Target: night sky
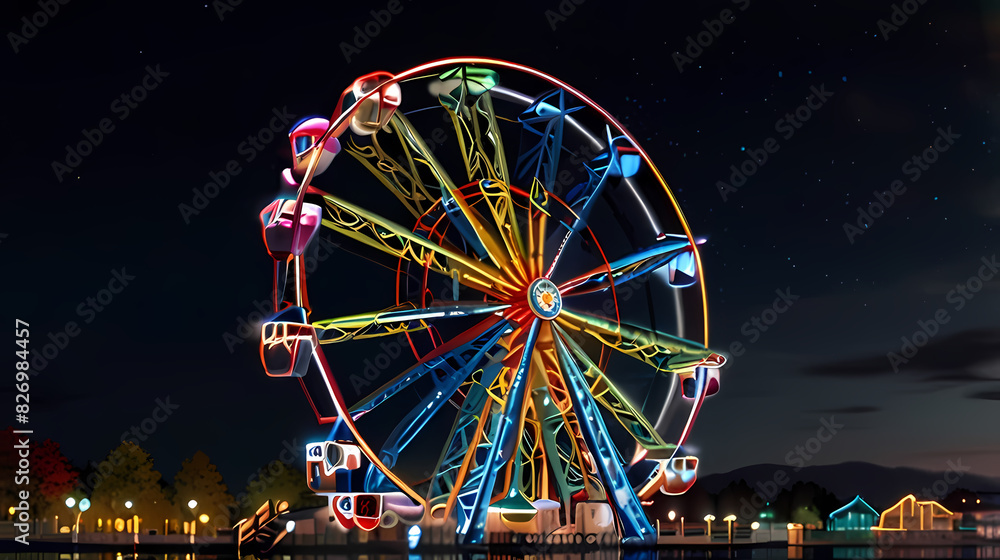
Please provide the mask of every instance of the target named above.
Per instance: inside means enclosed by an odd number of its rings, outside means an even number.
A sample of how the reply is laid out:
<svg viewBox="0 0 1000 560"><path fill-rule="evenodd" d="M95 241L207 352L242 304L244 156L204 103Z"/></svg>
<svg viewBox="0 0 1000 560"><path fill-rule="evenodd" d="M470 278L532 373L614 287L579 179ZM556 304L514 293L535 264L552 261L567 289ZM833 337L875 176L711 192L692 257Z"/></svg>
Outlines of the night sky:
<svg viewBox="0 0 1000 560"><path fill-rule="evenodd" d="M3 217L0 221L4 321L28 320L36 353L52 338L69 340L32 380L30 423L37 439L53 438L77 465L100 459L165 401L176 407L141 443L168 479L198 449L207 453L237 492L251 472L277 458L286 443L297 446L325 436L295 382L265 377L254 337L239 329L269 295L271 262L261 240L257 215L275 194L279 172L288 165L287 125L260 150L243 143L280 115L329 117L339 95L356 77L377 70L398 72L433 59L463 55L495 57L533 66L575 86L617 117L641 141L677 196L696 236L709 238L702 252L711 319L710 346L729 354L720 394L708 400L689 442L704 475L758 463L781 463L827 421L844 425L808 463L819 465L855 460L940 471L957 459L977 474L1000 475L1000 271L993 271L1000 234L1000 182L997 170L1000 10L987 1L728 2L640 3L556 0L526 3L409 2L348 61L342 45L390 2L284 4L180 2L100 4L78 0L63 5L36 31L21 29L41 8L36 2L7 2L2 9L4 86ZM198 214L183 217L178 207L235 158L241 169ZM88 303L118 274L129 283L98 311ZM73 160L66 147L94 137L105 128L91 154ZM698 50L691 46L706 23L722 31ZM126 103L121 96L144 82L151 87L142 101ZM373 297L360 278L347 298ZM336 250L320 267L335 267L350 256ZM13 377L0 390L12 400ZM80 331L58 336L72 320ZM744 163L750 177L731 177Z"/></svg>

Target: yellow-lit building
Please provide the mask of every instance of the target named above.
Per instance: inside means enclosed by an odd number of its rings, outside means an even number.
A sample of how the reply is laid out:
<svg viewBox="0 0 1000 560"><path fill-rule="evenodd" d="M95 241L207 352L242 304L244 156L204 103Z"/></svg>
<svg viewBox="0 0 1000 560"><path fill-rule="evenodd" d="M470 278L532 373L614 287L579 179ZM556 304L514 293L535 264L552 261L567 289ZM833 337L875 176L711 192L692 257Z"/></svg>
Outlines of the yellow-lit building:
<svg viewBox="0 0 1000 560"><path fill-rule="evenodd" d="M954 530L954 521L960 517L935 501L918 501L914 495L910 494L882 513L877 527L872 527L873 530L896 531L902 530L915 531L933 530L938 531L949 531Z"/></svg>

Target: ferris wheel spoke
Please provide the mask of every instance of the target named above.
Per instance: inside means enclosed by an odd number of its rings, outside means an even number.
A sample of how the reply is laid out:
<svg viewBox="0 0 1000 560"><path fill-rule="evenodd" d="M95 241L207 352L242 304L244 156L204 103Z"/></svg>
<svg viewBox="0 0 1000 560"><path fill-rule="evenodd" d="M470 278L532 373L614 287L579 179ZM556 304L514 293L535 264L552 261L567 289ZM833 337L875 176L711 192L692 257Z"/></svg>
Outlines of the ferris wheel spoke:
<svg viewBox="0 0 1000 560"><path fill-rule="evenodd" d="M529 275L527 271L525 262L527 251L515 214L516 207L512 197L510 188L506 183L489 180L483 180L477 183L478 194L481 195L481 204L485 205L488 210L487 216L492 223L501 241L507 259L514 271L521 280L527 281Z"/></svg>
<svg viewBox="0 0 1000 560"><path fill-rule="evenodd" d="M489 91L499 83L499 77L494 70L476 67L462 66L440 74L438 101L447 112L455 128L469 181L485 179L509 183L508 171L501 137Z"/></svg>
<svg viewBox="0 0 1000 560"><path fill-rule="evenodd" d="M521 114L518 118L522 126L522 139L521 154L518 158L515 172L516 178L523 180L537 177L546 192L553 191L559 167L559 161L562 154L565 123L569 114L581 110L582 106L568 107L565 89L559 88L535 99Z"/></svg>
<svg viewBox="0 0 1000 560"><path fill-rule="evenodd" d="M563 374L573 406L582 420L580 424L583 437L603 482L608 488L608 499L614 504L617 515L623 529L623 540L637 540L643 542L655 542L656 536L635 493L622 468L619 455L577 363L566 346L559 337L554 337Z"/></svg>
<svg viewBox="0 0 1000 560"><path fill-rule="evenodd" d="M403 332L413 332L425 329L429 326L425 321L418 319L407 321L398 321L394 323L377 321L380 316L391 313L413 313L418 311L413 304L408 303L385 310L316 321L312 323L318 337L320 344L330 344L396 334Z"/></svg>
<svg viewBox="0 0 1000 560"><path fill-rule="evenodd" d="M678 264L686 274L693 276L693 272L686 269L686 262L678 263L682 256L690 253L690 243L686 236L679 236L674 238L670 238L654 246L641 250L609 263L609 267L599 267L565 282L559 286L560 293L565 296L583 295L607 290L614 284L625 283L656 271L665 265L670 265L673 279Z"/></svg>
<svg viewBox="0 0 1000 560"><path fill-rule="evenodd" d="M527 214L526 228L527 232L526 257L529 274L533 279L541 275L543 270L545 237L546 229L549 216L547 209L547 193L536 178L532 187L531 198L526 210Z"/></svg>
<svg viewBox="0 0 1000 560"><path fill-rule="evenodd" d="M372 145L360 145L355 137L351 137L343 146L346 152L357 160L398 199L414 217L418 217L426 212L435 198L421 180L421 168L427 169L429 163L418 154L414 157L414 148L407 143L400 129L409 124L399 113L395 113L389 122L389 127L395 134L389 136L391 142L397 142L403 152L403 161L389 155L382 144L382 135L368 136Z"/></svg>
<svg viewBox="0 0 1000 560"><path fill-rule="evenodd" d="M447 439L448 443L442 452L431 477L431 483L427 498L428 503L437 503L448 498L451 492L462 483L462 477L471 458L469 451L477 449L489 408L493 405L488 389L496 380L503 369L503 359L507 352L501 347L496 348L488 363L483 366L480 380L473 379Z"/></svg>
<svg viewBox="0 0 1000 560"><path fill-rule="evenodd" d="M465 199L461 192L446 189L442 191L442 206L449 217L452 225L472 248L486 257L503 273L508 281L517 285L522 285L526 282L523 270L520 266L520 259L514 247L504 242L501 235L502 224L495 228L490 227L487 221Z"/></svg>
<svg viewBox="0 0 1000 560"><path fill-rule="evenodd" d="M511 293L515 287L505 279L500 271L490 265L471 258L454 249L447 247L415 234L409 230L389 220L340 199L332 195L324 195L329 217L322 220L324 226L398 258L402 258L421 265L428 263L431 270L450 277L453 269L459 271L459 280L462 284L495 293ZM444 257L448 260L443 263L440 257Z"/></svg>
<svg viewBox="0 0 1000 560"><path fill-rule="evenodd" d="M455 86L438 94L438 100L452 120L459 141L468 180L476 182L490 211L489 215L504 246L505 254L522 279L527 278L521 262L524 248L514 217L509 185L510 181L503 144L489 90L497 84L498 79L495 71L479 68L462 66L439 76L445 88ZM491 255L501 247L497 246L490 250Z"/></svg>
<svg viewBox="0 0 1000 560"><path fill-rule="evenodd" d="M486 525L487 512L495 481L500 469L507 460L516 457L521 425L522 411L529 382L528 372L535 343L538 337L541 320L536 318L532 322L525 337L518 364L512 375L503 399L503 407L500 412L494 413L490 426L491 437L485 460L466 478L457 495L461 508L458 531L464 544L483 543Z"/></svg>
<svg viewBox="0 0 1000 560"><path fill-rule="evenodd" d="M536 408L542 411L543 419L543 438L547 447L553 449L547 455L556 480L557 489L566 508L570 508L572 503L572 494L581 487L585 490L590 500L601 500L606 497L604 489L597 485L587 473L589 469L585 463L587 454L577 415L574 409L565 384L550 329L544 340L539 342L538 358L541 363L540 369L545 372L545 387L535 391ZM556 441L556 433L560 428L565 431L569 444L569 450L565 456L560 454ZM575 470L581 479L578 484L571 484L569 476Z"/></svg>
<svg viewBox="0 0 1000 560"><path fill-rule="evenodd" d="M509 322L498 317L494 317L486 319L457 337L436 348L415 365L401 373L378 389L355 404L349 411L353 419L359 418L410 386L419 379L431 372L435 371L445 357L466 345L480 339L488 332L499 329L503 335L512 332Z"/></svg>
<svg viewBox="0 0 1000 560"><path fill-rule="evenodd" d="M386 310L366 313L313 322L321 344L338 343L352 340L369 338L422 330L428 327L427 323L435 320L464 317L499 312L510 307L510 304L495 304L471 302L455 302L458 304L433 306L425 308L417 308L411 303L401 305Z"/></svg>
<svg viewBox="0 0 1000 560"><path fill-rule="evenodd" d="M415 129L403 115L398 115L397 122L399 135L415 156L411 158L409 150L407 155L414 167L417 162L428 167L431 174L437 182L440 192L442 206L449 217L452 224L480 259L489 259L497 269L503 270L509 279L517 278L509 264L511 255L504 250L503 244L484 222L481 216L472 209L449 176Z"/></svg>
<svg viewBox="0 0 1000 560"><path fill-rule="evenodd" d="M545 277L551 278L559 262L570 239L585 227L594 203L611 179L629 178L637 172L641 160L636 149L626 136L612 137L610 127L606 127L607 149L586 165L589 180L578 185L568 193L565 200L574 216L565 225L567 230L546 272Z"/></svg>
<svg viewBox="0 0 1000 560"><path fill-rule="evenodd" d="M698 343L650 329L612 321L598 316L576 312L563 308L556 320L569 337L578 332L583 332L605 345L654 367L660 372L674 372L691 369L705 362L711 357L718 355Z"/></svg>
<svg viewBox="0 0 1000 560"><path fill-rule="evenodd" d="M425 365L435 384L412 410L400 421L387 439L380 451L379 458L390 469L395 466L400 454L426 426L430 420L454 395L486 358L487 352L496 346L502 336L511 331L507 321L499 321L475 339L429 362ZM393 491L391 484L380 470L371 467L365 481L365 487L367 492Z"/></svg>
<svg viewBox="0 0 1000 560"><path fill-rule="evenodd" d="M556 405L545 388L533 390L534 407L538 411L541 428L542 446L547 464L553 475L553 483L560 501L568 513L572 503L572 495L576 489L570 483L570 475L574 465L579 469L582 465L575 438L571 438L571 450L564 456L561 452L556 438L560 429L569 430L562 413Z"/></svg>
<svg viewBox="0 0 1000 560"><path fill-rule="evenodd" d="M430 490L432 494L447 489L447 496L430 496L428 500L443 501L443 518L449 518L457 505L460 531L474 503L474 483L468 482L478 480L483 474L483 465L478 458L478 451L490 447L495 439L493 434L499 415L491 413L495 405L503 405L510 385L506 382L522 358L528 331L518 326L507 344L491 360L491 364L499 364L503 367L498 370L486 368L479 383L473 383L463 404L462 411L453 426L449 447L443 452L433 476ZM465 445L461 449L456 446L461 440ZM473 489L459 492L468 486Z"/></svg>
<svg viewBox="0 0 1000 560"><path fill-rule="evenodd" d="M584 350L558 326L554 326L562 341L583 367L582 371L589 384L589 390L598 403L608 410L639 444L648 451L649 458L670 458L677 446L665 443L661 437L643 414L632 405L624 394L590 358Z"/></svg>

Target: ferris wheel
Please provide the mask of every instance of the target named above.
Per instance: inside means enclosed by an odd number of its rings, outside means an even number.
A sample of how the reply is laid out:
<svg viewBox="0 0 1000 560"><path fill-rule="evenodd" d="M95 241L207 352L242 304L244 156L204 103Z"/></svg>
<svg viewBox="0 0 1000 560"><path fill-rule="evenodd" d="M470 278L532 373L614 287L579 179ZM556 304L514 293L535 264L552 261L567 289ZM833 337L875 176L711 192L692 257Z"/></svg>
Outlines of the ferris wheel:
<svg viewBox="0 0 1000 560"><path fill-rule="evenodd" d="M669 187L637 140L605 110L564 82L527 66L486 58L448 58L397 73L377 72L358 78L341 96L330 119L312 118L295 125L290 135L294 164L283 172L281 192L260 214L264 238L274 264L276 315L262 327L261 355L268 376L297 378L320 423L334 423L338 449L314 449L329 460L325 474L367 466L360 490L371 495L403 494L421 522L454 519L460 543L482 543L491 510L512 521L529 519L546 504L556 504L564 524L572 523L575 503L607 502L622 541L655 542L655 532L641 507L653 492L680 493L692 484L697 461L682 450L705 398L718 391L722 356L708 349L707 302L698 245ZM307 270L308 248L327 238L342 248L321 279ZM350 482L341 477L337 492Z"/></svg>

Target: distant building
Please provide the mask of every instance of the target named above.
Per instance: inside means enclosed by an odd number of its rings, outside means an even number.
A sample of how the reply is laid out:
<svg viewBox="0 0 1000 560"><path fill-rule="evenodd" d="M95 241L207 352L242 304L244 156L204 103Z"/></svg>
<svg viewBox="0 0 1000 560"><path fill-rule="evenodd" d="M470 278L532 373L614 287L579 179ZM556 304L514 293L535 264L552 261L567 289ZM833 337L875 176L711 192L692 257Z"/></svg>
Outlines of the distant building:
<svg viewBox="0 0 1000 560"><path fill-rule="evenodd" d="M965 531L975 531L980 538L991 540L1000 540L1000 494L993 492L975 492L967 490L960 490L953 493L943 501L948 508L956 512L961 520L959 528Z"/></svg>
<svg viewBox="0 0 1000 560"><path fill-rule="evenodd" d="M832 531L861 530L869 530L877 523L879 516L878 512L863 500L860 496L856 496L852 501L829 515L828 529Z"/></svg>
<svg viewBox="0 0 1000 560"><path fill-rule="evenodd" d="M903 498L893 506L883 512L880 518L878 527L872 527L876 530L937 531L949 531L954 530L954 520L960 519L960 517L935 501L919 501L911 494Z"/></svg>

